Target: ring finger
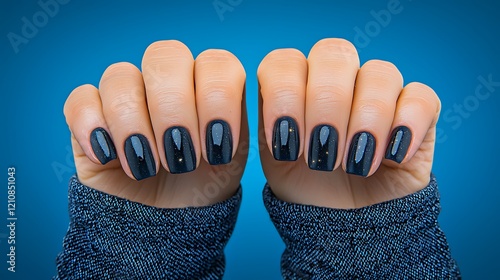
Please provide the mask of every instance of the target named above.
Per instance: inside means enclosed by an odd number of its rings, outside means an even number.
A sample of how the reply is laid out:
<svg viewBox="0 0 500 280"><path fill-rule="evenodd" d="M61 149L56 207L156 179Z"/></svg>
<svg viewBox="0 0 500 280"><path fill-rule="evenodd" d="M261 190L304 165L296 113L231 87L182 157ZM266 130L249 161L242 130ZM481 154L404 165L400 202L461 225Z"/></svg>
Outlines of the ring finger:
<svg viewBox="0 0 500 280"><path fill-rule="evenodd" d="M364 64L358 72L348 129L348 138L350 141L346 147L343 166L347 173L365 177L375 173L384 157L387 140L395 114L397 100L403 86L403 79L401 74L397 68L391 63L378 60L371 60Z"/></svg>
<svg viewBox="0 0 500 280"><path fill-rule="evenodd" d="M103 113L107 124L109 128L117 149L117 153L124 171L129 177L137 180L141 180L156 175L158 168L159 159L153 131L151 125L147 105L143 79L140 71L133 65L129 63L117 63L108 67L105 71L101 79L99 86L99 91L103 107Z"/></svg>

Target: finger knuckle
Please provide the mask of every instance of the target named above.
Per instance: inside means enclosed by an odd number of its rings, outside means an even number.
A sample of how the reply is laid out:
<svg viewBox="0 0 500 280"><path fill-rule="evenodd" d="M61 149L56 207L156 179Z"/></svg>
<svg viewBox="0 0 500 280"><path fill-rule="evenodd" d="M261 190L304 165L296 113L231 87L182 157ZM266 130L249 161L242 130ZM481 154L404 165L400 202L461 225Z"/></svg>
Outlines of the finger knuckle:
<svg viewBox="0 0 500 280"><path fill-rule="evenodd" d="M201 103L204 104L218 104L218 105L230 103L229 101L233 99L235 96L229 92L232 92L227 89L227 88L222 87L218 87L218 88L213 87L202 91L202 92L199 97L201 99Z"/></svg>
<svg viewBox="0 0 500 280"><path fill-rule="evenodd" d="M292 60L303 61L306 59L304 55L300 50L292 48L288 48L284 49L279 49L271 51L264 59L273 62L288 61Z"/></svg>
<svg viewBox="0 0 500 280"><path fill-rule="evenodd" d="M232 62L239 61L235 55L230 52L226 50L220 49L208 49L210 50L206 50L199 54L195 61L198 63L211 63L215 62L217 63Z"/></svg>
<svg viewBox="0 0 500 280"><path fill-rule="evenodd" d="M397 79L402 84L403 79L402 75L396 66L392 63L387 61L379 60L370 60L363 65L360 71L365 75L373 76L378 79L390 81Z"/></svg>
<svg viewBox="0 0 500 280"><path fill-rule="evenodd" d="M359 57L355 46L349 41L345 39L339 38L326 38L319 41L313 46L311 50L311 54L315 54L317 52L321 53L326 52L336 53L348 58Z"/></svg>
<svg viewBox="0 0 500 280"><path fill-rule="evenodd" d="M153 43L148 46L145 52L144 57L155 56L171 52L181 55L189 55L192 59L192 55L189 49L185 44L180 41L176 40L164 40L160 41L157 41Z"/></svg>
<svg viewBox="0 0 500 280"><path fill-rule="evenodd" d="M347 103L343 100L339 99L331 98L331 96L319 95L314 97L314 113L318 115L319 114L325 115L319 117L331 117L331 112L350 112L350 103Z"/></svg>
<svg viewBox="0 0 500 280"><path fill-rule="evenodd" d="M276 107L287 108L298 106L295 104L300 104L300 102L302 98L298 91L288 87L284 87L273 91L273 94L269 97L272 102L270 103L275 104L276 104Z"/></svg>
<svg viewBox="0 0 500 280"><path fill-rule="evenodd" d="M170 40L166 41L158 41L149 45L143 56L142 65L141 65L145 79L148 79L150 83L159 83L160 80L171 74L174 70L169 66L173 64L179 65L180 64L188 65L192 67L194 61L193 56L188 47L181 42L176 40Z"/></svg>
<svg viewBox="0 0 500 280"><path fill-rule="evenodd" d="M83 116L88 116L95 115L95 107L89 104L81 104L83 105L73 108L72 114L73 114L78 117Z"/></svg>
<svg viewBox="0 0 500 280"><path fill-rule="evenodd" d="M390 111L391 106L384 101L383 101L379 99L371 99L369 100L364 100L362 104L358 106L357 112L352 112L355 113L359 113L376 116L381 116L385 114L386 112Z"/></svg>
<svg viewBox="0 0 500 280"><path fill-rule="evenodd" d="M75 92L80 92L84 93L85 92L95 91L96 90L95 86L94 86L90 84L84 84L80 86L79 86L72 91Z"/></svg>
<svg viewBox="0 0 500 280"><path fill-rule="evenodd" d="M196 71L196 75L198 78L200 73L208 74L210 75L201 75L207 77L212 77L217 80L221 80L225 82L231 82L234 80L240 81L246 79L246 74L243 66L236 56L230 52L226 50L218 49L210 49L203 52L197 57L195 63ZM228 80L224 80L225 77Z"/></svg>
<svg viewBox="0 0 500 280"><path fill-rule="evenodd" d="M140 72L138 68L134 65L128 62L117 62L119 63L110 64L104 72L101 81L106 81L112 78L119 77L129 76L140 75Z"/></svg>
<svg viewBox="0 0 500 280"><path fill-rule="evenodd" d="M433 89L427 85L419 82L413 82L406 85L407 91L414 92L410 98L416 102L420 103L422 107L423 106L436 109L436 112L440 112L441 108L441 101L439 97Z"/></svg>
<svg viewBox="0 0 500 280"><path fill-rule="evenodd" d="M183 100L192 93L192 89L187 89L180 85L170 85L168 86L162 87L153 92L152 93L148 92L148 101L150 98L156 102L160 102L161 99Z"/></svg>
<svg viewBox="0 0 500 280"><path fill-rule="evenodd" d="M373 68L385 71L398 71L397 67L391 62L377 59L373 59L368 61L363 65L363 67L368 68Z"/></svg>
<svg viewBox="0 0 500 280"><path fill-rule="evenodd" d="M168 112L175 110L179 107L180 104L184 104L186 99L186 92L179 88L178 89L172 88L165 89L158 91L155 95L154 102L150 105L160 108L160 110Z"/></svg>
<svg viewBox="0 0 500 280"><path fill-rule="evenodd" d="M68 114L73 113L74 109L80 104L82 104L82 102L78 101L82 98L92 98L88 96L87 97L87 93L90 93L97 90L93 85L89 84L86 84L79 86L72 91L66 100L63 107L63 112L65 116L68 116Z"/></svg>
<svg viewBox="0 0 500 280"><path fill-rule="evenodd" d="M281 98L286 99L287 97L289 98L293 98L297 96L303 96L304 89L304 85L294 80L289 80L281 83L277 83L269 85L268 89L269 91L267 94L272 98Z"/></svg>
<svg viewBox="0 0 500 280"><path fill-rule="evenodd" d="M112 114L121 115L131 115L139 113L141 111L144 100L141 99L139 94L133 93L139 89L123 89L114 98L109 105L109 109Z"/></svg>
<svg viewBox="0 0 500 280"><path fill-rule="evenodd" d="M340 85L336 84L310 84L312 85L308 85L308 95L311 95L316 99L320 98L325 99L340 99L344 100L348 97L352 96L352 91L351 93L344 87Z"/></svg>
<svg viewBox="0 0 500 280"><path fill-rule="evenodd" d="M260 77L266 73L270 66L277 66L285 64L289 65L290 64L306 64L307 62L305 57L303 53L296 49L290 48L285 49L280 49L274 50L267 54L262 61L258 68L257 74Z"/></svg>

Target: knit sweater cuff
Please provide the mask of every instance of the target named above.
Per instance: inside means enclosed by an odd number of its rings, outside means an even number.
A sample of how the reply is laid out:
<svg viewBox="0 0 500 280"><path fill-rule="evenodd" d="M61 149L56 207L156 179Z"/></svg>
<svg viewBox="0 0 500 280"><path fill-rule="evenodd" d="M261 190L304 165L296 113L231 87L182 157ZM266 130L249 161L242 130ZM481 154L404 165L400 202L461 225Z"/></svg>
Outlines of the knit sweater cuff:
<svg viewBox="0 0 500 280"><path fill-rule="evenodd" d="M64 278L70 275L82 279L218 279L223 275L225 263L223 250L234 228L242 196L241 187L229 200L206 207L194 207L174 209L162 209L133 202L101 192L81 184L76 177L71 178L69 189L69 204L70 226L64 240L63 249L57 260L58 276Z"/></svg>
<svg viewBox="0 0 500 280"><path fill-rule="evenodd" d="M451 257L446 239L437 222L437 218L440 212L439 195L435 177L431 176L429 185L422 190L402 198L357 209L337 209L290 203L278 199L267 184L263 190L264 203L274 224L285 243L286 247L282 257L282 272L285 279L391 279L405 277L413 279L423 279L431 275L437 279L455 279L459 277L458 267Z"/></svg>

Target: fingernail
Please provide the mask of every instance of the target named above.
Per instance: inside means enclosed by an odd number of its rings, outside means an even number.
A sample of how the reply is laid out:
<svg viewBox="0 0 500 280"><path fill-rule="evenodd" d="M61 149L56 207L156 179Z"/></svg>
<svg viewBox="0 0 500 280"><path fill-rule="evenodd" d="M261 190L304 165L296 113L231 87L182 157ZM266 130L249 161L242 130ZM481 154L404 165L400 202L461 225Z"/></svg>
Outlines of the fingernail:
<svg viewBox="0 0 500 280"><path fill-rule="evenodd" d="M207 125L206 140L207 155L208 161L211 165L216 165L231 163L233 146L232 140L232 136L231 131L229 125L225 121L219 120L214 120Z"/></svg>
<svg viewBox="0 0 500 280"><path fill-rule="evenodd" d="M310 169L322 171L333 171L337 155L338 138L338 134L335 128L329 125L318 125L312 131L309 149L308 164Z"/></svg>
<svg viewBox="0 0 500 280"><path fill-rule="evenodd" d="M181 173L185 173L193 171L196 167L196 157L191 138L189 133L186 128L182 127L170 127L164 134L164 142L165 154L170 173L177 174Z"/></svg>
<svg viewBox="0 0 500 280"><path fill-rule="evenodd" d="M350 147L346 169L347 173L366 177L369 173L372 163L375 152L375 148L376 142L374 136L368 132L360 132L353 137Z"/></svg>
<svg viewBox="0 0 500 280"><path fill-rule="evenodd" d="M148 178L156 175L156 166L149 143L147 139L144 135L136 134L129 137L125 142L125 153L127 161L132 173L136 180L140 180Z"/></svg>
<svg viewBox="0 0 500 280"><path fill-rule="evenodd" d="M115 147L108 133L102 128L96 128L91 132L90 137L90 141L93 151L97 158L103 165L117 158L116 151Z"/></svg>
<svg viewBox="0 0 500 280"><path fill-rule="evenodd" d="M393 130L392 137L391 135L391 140L386 150L385 158L400 163L403 161L406 155L412 139L412 135L411 131L408 127L404 126L399 126Z"/></svg>
<svg viewBox="0 0 500 280"><path fill-rule="evenodd" d="M298 157L299 150L300 144L298 127L295 120L290 117L280 117L275 123L273 131L273 137L272 141L273 151L273 155L276 160L283 161L296 161Z"/></svg>

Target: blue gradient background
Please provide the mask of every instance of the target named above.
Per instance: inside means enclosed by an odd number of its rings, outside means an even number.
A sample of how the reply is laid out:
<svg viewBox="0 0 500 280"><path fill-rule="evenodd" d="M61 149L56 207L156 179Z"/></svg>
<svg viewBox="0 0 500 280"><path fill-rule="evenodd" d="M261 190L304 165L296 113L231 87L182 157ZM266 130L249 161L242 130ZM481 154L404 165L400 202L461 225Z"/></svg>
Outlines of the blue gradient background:
<svg viewBox="0 0 500 280"><path fill-rule="evenodd" d="M34 13L42 9L33 1L4 1L0 4L1 104L1 176L6 184L8 165L17 168L17 273L7 273L6 212L7 188L0 187L0 279L47 279L55 273L55 258L68 225L67 204L67 181L73 171L69 135L62 112L64 101L73 88L84 83L97 84L102 73L109 64L120 61L129 61L139 66L143 52L150 43L162 39L178 39L187 44L195 56L207 48L224 48L239 56L248 74L247 99L254 148L257 123L257 96L256 69L261 59L270 51L277 48L294 47L306 53L315 42L324 37L343 37L353 41L358 46L362 63L373 58L391 60L401 69L406 82L419 81L429 84L440 95L443 105L443 113L470 99L479 83L478 77L492 75L493 80L500 81L499 23L498 16L499 4L494 1L481 1L456 4L452 1L401 0L402 12L392 16L391 22L370 38L370 42L355 40L355 27L363 29L374 19L370 12L385 9L389 1L261 1L244 0L220 20L212 4L213 0L199 1L117 1L111 2L74 0L61 7L59 12L16 54L6 37L9 32L20 34L23 16L31 19ZM500 224L498 219L500 190L497 177L498 159L500 86L487 100L483 101L458 125L455 112L439 122L440 134L434 169L440 183L443 209L440 220L465 279L499 279ZM258 157L251 157L243 179L244 199L235 232L227 248L227 269L225 279L280 279L280 256L284 246L268 218L261 199L261 190L265 182ZM52 165L65 168L58 176Z"/></svg>

